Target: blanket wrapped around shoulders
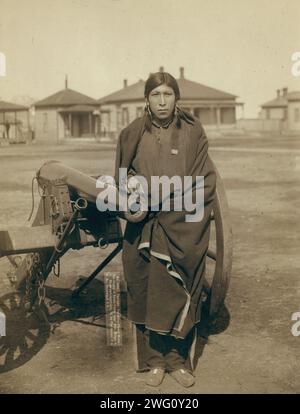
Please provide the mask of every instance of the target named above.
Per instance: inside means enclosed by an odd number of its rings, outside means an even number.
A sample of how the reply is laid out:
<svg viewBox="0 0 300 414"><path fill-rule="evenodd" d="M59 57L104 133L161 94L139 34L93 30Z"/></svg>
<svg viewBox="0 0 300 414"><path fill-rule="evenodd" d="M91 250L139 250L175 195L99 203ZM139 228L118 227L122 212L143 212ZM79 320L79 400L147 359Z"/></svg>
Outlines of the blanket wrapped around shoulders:
<svg viewBox="0 0 300 414"><path fill-rule="evenodd" d="M132 322L145 325L148 329L156 331L162 334L169 334L179 338L185 338L196 323L201 319L201 298L205 273L205 265L210 233L210 218L216 187L216 176L213 165L208 154L208 141L200 122L183 113L180 128L185 128L188 132L188 141L185 152L185 168L184 175L192 177L192 191L196 191L196 177L204 176L204 213L201 221L191 222L186 221L186 214L193 214L184 210L180 211L159 211L154 214L150 214L142 223L127 223L124 236L123 253L122 259L128 294L128 317ZM121 132L118 142L115 167L115 178L117 185L120 185L119 168L125 168L130 171L142 136L145 130L145 117L137 119Z"/></svg>

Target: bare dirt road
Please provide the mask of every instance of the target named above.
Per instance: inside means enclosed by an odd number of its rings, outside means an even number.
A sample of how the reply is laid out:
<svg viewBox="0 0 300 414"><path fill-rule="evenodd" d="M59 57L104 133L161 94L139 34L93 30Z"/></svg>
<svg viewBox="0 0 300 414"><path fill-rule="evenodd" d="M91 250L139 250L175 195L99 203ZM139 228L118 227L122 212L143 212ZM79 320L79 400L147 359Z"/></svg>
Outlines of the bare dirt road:
<svg viewBox="0 0 300 414"><path fill-rule="evenodd" d="M220 316L219 327L211 330L196 370L197 382L193 388L184 390L169 376L157 390L144 386L144 375L134 372L134 350L131 329L124 316L123 323L123 347L114 349L106 346L105 321L103 306L103 291L100 283L96 281L79 307L71 303L69 289L81 275L86 276L108 252L93 248L69 252L62 260L60 279L50 276L46 295L64 307L65 312L55 315L55 309L49 309L53 316L51 331L17 315L17 303L9 316L6 346L0 344L0 393L167 393L300 393L300 338L291 334L292 314L300 311L300 227L299 218L300 196L300 137L280 137L248 138L244 136L211 140L210 153L224 181L231 211L234 239L234 255L230 287L226 301L226 307ZM57 159L89 174L111 174L113 170L114 148L102 145L90 144L52 147L18 147L0 148L0 228L25 224L31 208L31 180L37 170L46 159ZM0 276L4 282L9 263L5 257L0 262ZM120 254L106 270L122 271ZM4 288L0 297L6 293Z"/></svg>

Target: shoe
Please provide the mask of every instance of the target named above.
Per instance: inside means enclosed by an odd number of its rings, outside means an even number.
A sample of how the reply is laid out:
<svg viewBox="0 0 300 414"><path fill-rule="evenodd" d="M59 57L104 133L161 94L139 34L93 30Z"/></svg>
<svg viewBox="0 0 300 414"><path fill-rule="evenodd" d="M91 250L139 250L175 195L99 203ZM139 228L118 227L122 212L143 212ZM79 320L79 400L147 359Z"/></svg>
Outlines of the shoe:
<svg viewBox="0 0 300 414"><path fill-rule="evenodd" d="M162 368L156 368L152 369L148 372L146 382L147 385L155 387L160 385L162 382L164 378L165 374L165 370Z"/></svg>
<svg viewBox="0 0 300 414"><path fill-rule="evenodd" d="M195 382L195 377L186 369L181 368L174 371L171 371L170 374L180 385L187 388L193 386Z"/></svg>

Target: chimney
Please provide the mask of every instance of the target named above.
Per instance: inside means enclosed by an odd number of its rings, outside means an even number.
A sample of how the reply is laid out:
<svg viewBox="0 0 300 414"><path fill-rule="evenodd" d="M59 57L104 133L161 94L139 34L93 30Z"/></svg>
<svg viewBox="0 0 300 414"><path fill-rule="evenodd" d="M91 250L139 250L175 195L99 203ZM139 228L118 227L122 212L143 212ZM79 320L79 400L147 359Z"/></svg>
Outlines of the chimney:
<svg viewBox="0 0 300 414"><path fill-rule="evenodd" d="M125 89L128 85L127 82L127 79L124 79L123 82L123 86Z"/></svg>
<svg viewBox="0 0 300 414"><path fill-rule="evenodd" d="M280 96L280 89L277 89L277 98L281 97Z"/></svg>
<svg viewBox="0 0 300 414"><path fill-rule="evenodd" d="M159 67L159 72L164 72L164 67L162 66Z"/></svg>
<svg viewBox="0 0 300 414"><path fill-rule="evenodd" d="M180 79L184 79L184 67L180 67Z"/></svg>
<svg viewBox="0 0 300 414"><path fill-rule="evenodd" d="M66 73L65 78L65 89L68 89L68 76Z"/></svg>
<svg viewBox="0 0 300 414"><path fill-rule="evenodd" d="M287 96L288 88L287 87L283 88L282 89L282 93L285 98Z"/></svg>

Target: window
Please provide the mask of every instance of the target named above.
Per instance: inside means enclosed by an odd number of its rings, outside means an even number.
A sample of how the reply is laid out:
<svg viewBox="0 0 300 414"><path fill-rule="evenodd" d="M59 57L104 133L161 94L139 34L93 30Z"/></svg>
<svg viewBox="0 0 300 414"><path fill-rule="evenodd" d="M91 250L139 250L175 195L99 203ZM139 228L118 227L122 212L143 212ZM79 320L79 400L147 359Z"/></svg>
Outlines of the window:
<svg viewBox="0 0 300 414"><path fill-rule="evenodd" d="M295 122L300 122L300 108L295 108L294 111L294 118Z"/></svg>
<svg viewBox="0 0 300 414"><path fill-rule="evenodd" d="M140 106L136 108L136 116L138 117L142 117L143 115L143 111L144 113L143 109L144 108Z"/></svg>
<svg viewBox="0 0 300 414"><path fill-rule="evenodd" d="M43 113L43 132L46 132L44 133L48 132L48 115L47 113Z"/></svg>
<svg viewBox="0 0 300 414"><path fill-rule="evenodd" d="M119 128L122 124L122 120L121 118L122 114L120 110L117 110L117 127Z"/></svg>
<svg viewBox="0 0 300 414"><path fill-rule="evenodd" d="M194 108L194 116L198 118L200 118L200 108Z"/></svg>
<svg viewBox="0 0 300 414"><path fill-rule="evenodd" d="M129 124L129 113L128 108L124 107L126 108L122 108L122 122L123 126L125 126Z"/></svg>

